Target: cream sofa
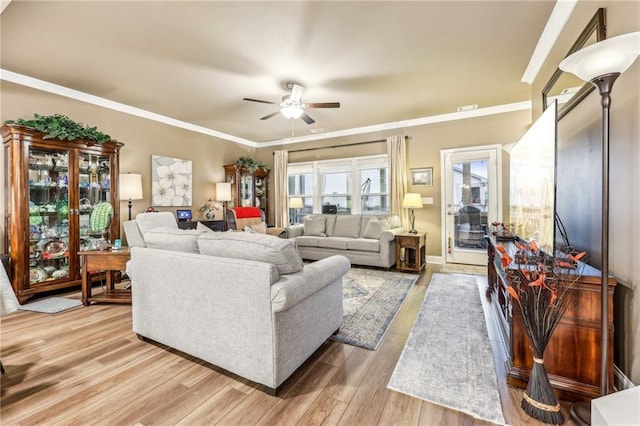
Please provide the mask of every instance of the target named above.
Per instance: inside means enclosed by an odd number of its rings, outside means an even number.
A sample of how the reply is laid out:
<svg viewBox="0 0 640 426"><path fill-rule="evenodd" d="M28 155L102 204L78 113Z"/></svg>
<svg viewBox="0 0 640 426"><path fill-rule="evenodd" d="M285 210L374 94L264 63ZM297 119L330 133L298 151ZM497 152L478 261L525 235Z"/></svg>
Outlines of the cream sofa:
<svg viewBox="0 0 640 426"><path fill-rule="evenodd" d="M129 268L132 279L132 307L133 331L141 337L155 341L196 357L264 386L273 393L318 347L340 327L343 317L342 277L350 268L349 260L342 256L335 256L304 266L293 241L268 235L239 232L215 232L203 230L181 230L173 227L167 218L139 216L125 227L130 244L134 240ZM157 225L163 221L166 226L149 226L149 220Z"/></svg>
<svg viewBox="0 0 640 426"><path fill-rule="evenodd" d="M389 268L396 263L395 236L406 231L401 225L399 216L390 214L372 215L355 214L351 215L313 214L305 217L304 224L291 226L286 229L288 238L295 239L299 252L303 259L317 260L338 254L346 256L354 264Z"/></svg>

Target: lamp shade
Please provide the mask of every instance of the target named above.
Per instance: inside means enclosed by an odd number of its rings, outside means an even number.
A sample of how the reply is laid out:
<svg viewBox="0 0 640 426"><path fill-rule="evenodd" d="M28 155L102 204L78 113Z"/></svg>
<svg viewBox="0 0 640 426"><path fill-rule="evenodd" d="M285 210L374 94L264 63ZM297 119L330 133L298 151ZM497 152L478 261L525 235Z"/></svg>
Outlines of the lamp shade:
<svg viewBox="0 0 640 426"><path fill-rule="evenodd" d="M138 200L143 198L142 179L141 174L125 173L127 174L119 174L119 191L121 200Z"/></svg>
<svg viewBox="0 0 640 426"><path fill-rule="evenodd" d="M413 209L418 208L422 208L423 206L421 196L419 193L406 193L404 196L402 206L404 208L409 208Z"/></svg>
<svg viewBox="0 0 640 426"><path fill-rule="evenodd" d="M614 73L622 73L628 69L640 54L640 32L634 32L604 40L584 48L574 53L566 58L560 63L559 68L564 71L572 73L583 80L590 81L601 76Z"/></svg>
<svg viewBox="0 0 640 426"><path fill-rule="evenodd" d="M291 197L289 200L289 208L296 208L294 209L300 208L304 208L304 206L303 201L301 197Z"/></svg>
<svg viewBox="0 0 640 426"><path fill-rule="evenodd" d="M232 197L231 196L231 184L227 182L218 182L220 183L216 183L216 201L220 201L224 202L227 201L231 201Z"/></svg>

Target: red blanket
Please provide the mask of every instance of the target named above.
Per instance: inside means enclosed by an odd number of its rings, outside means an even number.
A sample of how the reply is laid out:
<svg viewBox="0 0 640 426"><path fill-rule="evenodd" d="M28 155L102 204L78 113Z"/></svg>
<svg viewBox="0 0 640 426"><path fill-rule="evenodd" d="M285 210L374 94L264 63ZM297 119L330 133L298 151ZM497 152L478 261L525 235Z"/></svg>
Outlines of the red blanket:
<svg viewBox="0 0 640 426"><path fill-rule="evenodd" d="M256 217L260 218L261 217L261 213L260 208L256 207L235 207L234 209L236 217L236 218L240 219L241 218L252 218Z"/></svg>

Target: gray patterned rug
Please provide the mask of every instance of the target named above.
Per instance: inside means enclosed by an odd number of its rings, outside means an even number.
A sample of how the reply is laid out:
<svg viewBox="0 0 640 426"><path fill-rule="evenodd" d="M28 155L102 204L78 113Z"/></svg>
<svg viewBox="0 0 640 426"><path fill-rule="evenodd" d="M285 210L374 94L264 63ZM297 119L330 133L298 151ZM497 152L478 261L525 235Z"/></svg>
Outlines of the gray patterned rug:
<svg viewBox="0 0 640 426"><path fill-rule="evenodd" d="M389 383L388 388L498 424L505 424L501 404L491 346L480 297L479 285L476 280L483 277L460 274L450 274L434 273L412 330Z"/></svg>
<svg viewBox="0 0 640 426"><path fill-rule="evenodd" d="M52 314L61 312L70 309L82 306L81 300L77 299L71 299L60 297L49 297L51 298L42 299L20 306L19 309L21 310Z"/></svg>
<svg viewBox="0 0 640 426"><path fill-rule="evenodd" d="M343 278L344 305L344 320L339 332L331 337L332 340L369 349L376 349L412 286L416 281L419 275L352 267Z"/></svg>

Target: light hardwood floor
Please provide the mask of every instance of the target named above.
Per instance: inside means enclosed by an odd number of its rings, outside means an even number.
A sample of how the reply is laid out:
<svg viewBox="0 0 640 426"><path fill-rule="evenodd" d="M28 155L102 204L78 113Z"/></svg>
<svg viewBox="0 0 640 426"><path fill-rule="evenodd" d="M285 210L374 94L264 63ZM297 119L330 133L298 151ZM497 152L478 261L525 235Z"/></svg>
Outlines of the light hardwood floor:
<svg viewBox="0 0 640 426"><path fill-rule="evenodd" d="M1 359L7 371L1 381L0 422L3 426L44 424L85 425L257 425L276 424L301 425L490 425L461 413L392 391L386 387L412 326L433 272L437 272L440 267L431 265L412 289L378 349L373 351L328 341L284 384L277 398L262 392L252 383L219 370L208 364L164 347L138 340L131 330L131 307L127 305L104 304L78 308L54 315L18 311L2 318L1 343ZM519 409L522 391L505 385L503 365L499 353L496 361L504 414L508 423L514 425L541 425ZM563 413L568 420L567 404L563 403ZM79 291L64 296L80 298Z"/></svg>

